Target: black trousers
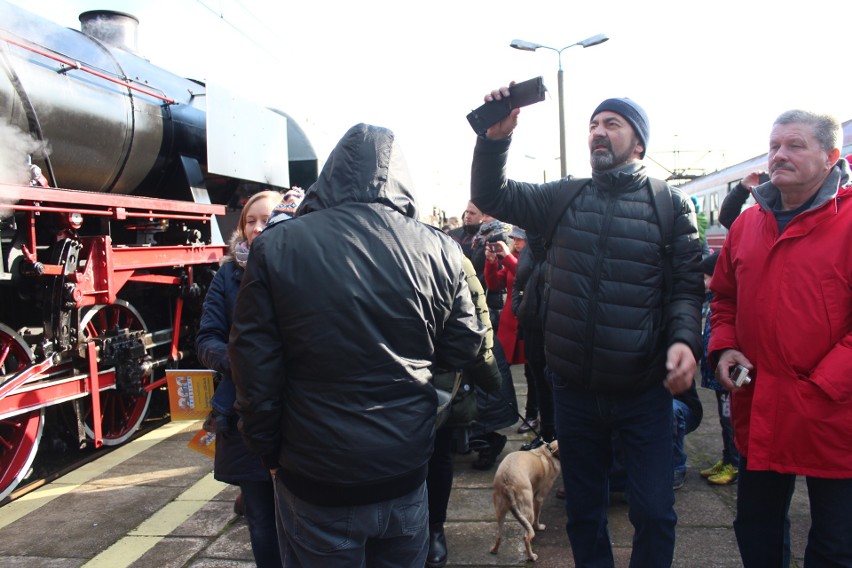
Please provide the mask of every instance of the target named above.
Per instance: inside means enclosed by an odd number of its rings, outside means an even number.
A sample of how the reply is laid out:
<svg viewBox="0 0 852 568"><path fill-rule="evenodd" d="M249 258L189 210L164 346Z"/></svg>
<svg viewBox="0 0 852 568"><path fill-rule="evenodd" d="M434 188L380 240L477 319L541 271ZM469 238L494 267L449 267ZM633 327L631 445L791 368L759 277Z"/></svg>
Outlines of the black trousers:
<svg viewBox="0 0 852 568"><path fill-rule="evenodd" d="M428 465L427 483L429 514L429 524L442 524L446 521L448 504L452 487L453 475L453 465L452 444L453 428L439 428L436 433L434 449Z"/></svg>
<svg viewBox="0 0 852 568"><path fill-rule="evenodd" d="M533 393L537 398L538 412L540 416L540 431L544 437L551 439L555 436L553 396L552 389L545 372L546 362L543 330L531 330L524 328L524 346L528 369L535 386ZM528 397L532 395L528 392Z"/></svg>

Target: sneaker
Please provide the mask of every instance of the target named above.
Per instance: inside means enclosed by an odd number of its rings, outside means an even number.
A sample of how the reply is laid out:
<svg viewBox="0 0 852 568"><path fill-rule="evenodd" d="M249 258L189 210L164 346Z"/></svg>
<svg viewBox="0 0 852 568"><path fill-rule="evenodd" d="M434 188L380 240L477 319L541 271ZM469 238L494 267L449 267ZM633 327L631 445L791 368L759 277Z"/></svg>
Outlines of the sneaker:
<svg viewBox="0 0 852 568"><path fill-rule="evenodd" d="M674 476L673 489L676 490L682 488L685 482L686 470L674 470Z"/></svg>
<svg viewBox="0 0 852 568"><path fill-rule="evenodd" d="M738 475L738 469L731 464L725 464L720 472L707 478L708 482L715 485L727 485L736 482Z"/></svg>
<svg viewBox="0 0 852 568"><path fill-rule="evenodd" d="M700 475L705 479L718 474L722 471L725 465L723 461L719 460L711 467L700 471Z"/></svg>
<svg viewBox="0 0 852 568"><path fill-rule="evenodd" d="M538 429L540 423L538 419L532 418L528 418L522 422L521 426L516 431L521 434L528 432L532 430Z"/></svg>

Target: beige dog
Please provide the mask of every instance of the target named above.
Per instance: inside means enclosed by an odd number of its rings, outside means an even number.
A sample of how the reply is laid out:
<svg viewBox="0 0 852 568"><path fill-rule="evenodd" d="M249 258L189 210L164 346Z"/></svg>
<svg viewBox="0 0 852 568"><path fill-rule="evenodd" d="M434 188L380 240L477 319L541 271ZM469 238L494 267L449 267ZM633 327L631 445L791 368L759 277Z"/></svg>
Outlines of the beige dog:
<svg viewBox="0 0 852 568"><path fill-rule="evenodd" d="M509 510L525 529L524 541L528 559L532 561L537 560L537 555L532 552L531 542L535 535L535 530L545 530L545 525L540 523L540 515L543 502L550 491L561 470L558 454L558 443L554 441L549 444L550 450L545 444L531 451L515 451L506 456L496 471L493 487L493 499L497 520L497 534L496 541L490 552L496 555L502 540L503 521Z"/></svg>

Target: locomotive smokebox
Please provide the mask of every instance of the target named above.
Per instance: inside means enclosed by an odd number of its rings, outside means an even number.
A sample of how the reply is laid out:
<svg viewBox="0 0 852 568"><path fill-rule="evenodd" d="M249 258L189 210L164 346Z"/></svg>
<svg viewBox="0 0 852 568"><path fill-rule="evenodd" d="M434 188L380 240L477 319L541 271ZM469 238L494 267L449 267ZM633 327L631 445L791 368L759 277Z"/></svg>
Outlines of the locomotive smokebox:
<svg viewBox="0 0 852 568"><path fill-rule="evenodd" d="M138 51L138 30L139 20L131 14L108 10L93 10L79 14L82 32L89 36L109 45L135 53Z"/></svg>

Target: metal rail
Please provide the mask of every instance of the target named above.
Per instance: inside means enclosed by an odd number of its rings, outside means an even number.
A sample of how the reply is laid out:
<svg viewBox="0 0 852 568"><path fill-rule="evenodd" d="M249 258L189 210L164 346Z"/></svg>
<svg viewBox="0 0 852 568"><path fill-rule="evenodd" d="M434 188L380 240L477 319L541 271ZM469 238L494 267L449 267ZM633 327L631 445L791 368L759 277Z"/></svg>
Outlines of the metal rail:
<svg viewBox="0 0 852 568"><path fill-rule="evenodd" d="M63 69L59 72L67 72L68 70L75 69L88 73L103 79L161 100L168 104L175 104L174 100L155 92L136 85L125 80L116 78L86 66L79 62L11 38L4 34L0 33L0 39L6 42L68 66L68 69Z"/></svg>

